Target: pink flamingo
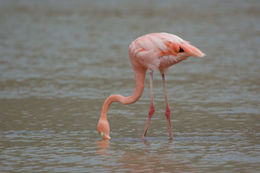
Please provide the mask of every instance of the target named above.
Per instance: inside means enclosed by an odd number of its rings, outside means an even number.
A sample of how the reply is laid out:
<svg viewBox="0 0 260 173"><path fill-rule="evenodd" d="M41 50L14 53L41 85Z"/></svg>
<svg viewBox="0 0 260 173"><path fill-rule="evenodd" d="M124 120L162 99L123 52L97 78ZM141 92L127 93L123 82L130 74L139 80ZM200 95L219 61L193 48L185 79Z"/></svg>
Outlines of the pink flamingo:
<svg viewBox="0 0 260 173"><path fill-rule="evenodd" d="M98 122L97 129L99 133L105 139L111 139L110 135L110 130L109 123L107 119L107 114L109 107L112 102L119 102L123 104L131 104L136 102L142 95L144 87L146 72L148 68L150 71L150 110L148 115L148 119L143 132L142 139L144 139L154 111L153 83L153 71L157 69L160 71L162 78L163 83L165 100L166 104L166 110L165 114L168 121L168 126L170 139L172 139L172 134L170 118L170 110L169 106L167 93L166 88L165 73L168 68L186 59L191 56L198 57L202 57L206 55L197 48L186 41L175 35L167 33L151 33L138 38L130 44L129 49L129 55L133 70L135 74L136 86L134 91L132 95L125 97L121 95L112 95L107 98L104 103L102 109L99 121Z"/></svg>

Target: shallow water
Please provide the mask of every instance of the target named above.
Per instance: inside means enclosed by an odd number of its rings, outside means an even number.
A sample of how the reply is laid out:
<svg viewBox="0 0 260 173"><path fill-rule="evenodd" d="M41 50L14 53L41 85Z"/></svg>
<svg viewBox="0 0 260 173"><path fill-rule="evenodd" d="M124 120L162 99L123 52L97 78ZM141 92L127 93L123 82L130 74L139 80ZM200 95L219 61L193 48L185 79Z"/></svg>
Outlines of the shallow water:
<svg viewBox="0 0 260 173"><path fill-rule="evenodd" d="M0 150L0 172L132 172L260 172L260 165L260 55L259 47L260 43L260 3L256 1L233 0L229 1L186 0L166 1L121 1L117 0L105 1L32 1L15 1L0 1ZM190 58L169 70L166 77L169 99L171 108L174 137L172 141L168 139L167 121L164 115L165 107L161 80L158 72L154 75L155 112L145 140L140 140L147 117L149 106L149 97L148 78L143 96L138 102L132 105L122 105L116 102L111 106L108 115L111 127L111 141L104 141L97 135L96 126L103 102L108 95L115 93L126 95L131 94L135 85L134 76L128 58L128 44L140 35L160 31L168 31L190 41L208 55L202 59Z"/></svg>

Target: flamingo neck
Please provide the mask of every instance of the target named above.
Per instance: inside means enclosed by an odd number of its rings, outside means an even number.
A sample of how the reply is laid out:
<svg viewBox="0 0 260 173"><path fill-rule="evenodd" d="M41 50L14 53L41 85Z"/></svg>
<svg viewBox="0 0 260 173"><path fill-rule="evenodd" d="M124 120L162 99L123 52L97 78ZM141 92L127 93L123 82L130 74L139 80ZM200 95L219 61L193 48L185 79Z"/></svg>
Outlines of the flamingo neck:
<svg viewBox="0 0 260 173"><path fill-rule="evenodd" d="M107 119L107 113L110 105L114 102L119 102L123 104L130 104L134 103L139 100L139 99L142 95L144 87L146 71L146 69L140 68L136 68L135 70L134 68L136 84L135 89L132 95L125 97L121 95L112 95L107 98L104 103L102 109L100 119L108 120Z"/></svg>

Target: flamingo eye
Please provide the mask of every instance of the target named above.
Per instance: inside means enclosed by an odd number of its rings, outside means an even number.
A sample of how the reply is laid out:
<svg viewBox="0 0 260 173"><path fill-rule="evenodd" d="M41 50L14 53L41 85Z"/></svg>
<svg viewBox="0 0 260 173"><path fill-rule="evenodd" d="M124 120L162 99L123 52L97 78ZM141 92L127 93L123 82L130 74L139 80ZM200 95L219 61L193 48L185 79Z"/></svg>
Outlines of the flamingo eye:
<svg viewBox="0 0 260 173"><path fill-rule="evenodd" d="M180 47L179 53L184 52L184 50Z"/></svg>

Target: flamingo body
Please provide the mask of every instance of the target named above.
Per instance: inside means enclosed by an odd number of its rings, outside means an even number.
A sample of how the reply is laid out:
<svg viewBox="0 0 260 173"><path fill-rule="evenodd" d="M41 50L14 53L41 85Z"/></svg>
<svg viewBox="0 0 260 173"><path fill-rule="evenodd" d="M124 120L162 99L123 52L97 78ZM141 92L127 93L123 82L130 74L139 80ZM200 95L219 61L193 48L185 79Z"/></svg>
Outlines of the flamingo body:
<svg viewBox="0 0 260 173"><path fill-rule="evenodd" d="M154 112L153 93L153 88L152 84L153 78L153 70L159 70L162 76L164 87L164 92L166 105L166 109L165 114L167 118L170 138L172 138L170 118L170 111L166 89L165 72L169 67L186 59L191 56L198 57L202 57L206 55L197 48L181 38L175 35L167 33L152 33L139 37L130 44L129 49L129 56L133 69L135 73L136 86L134 91L132 95L126 97L119 95L112 95L107 98L104 103L102 109L97 129L104 139L110 139L109 135L110 131L109 123L107 119L107 112L109 107L112 102L120 102L124 104L131 104L137 101L141 97L143 92L144 87L145 75L148 68L150 72L150 98L151 96L150 110L148 115L148 119L146 124L142 138L144 139L152 116Z"/></svg>
<svg viewBox="0 0 260 173"><path fill-rule="evenodd" d="M202 57L205 55L198 49L193 46L188 42L177 36L172 34L166 33L151 33L138 38L130 44L129 48L129 52L131 63L135 66L142 66L151 70L159 69L161 72L180 61L185 59L189 57L189 56ZM181 47L185 51L179 52Z"/></svg>

